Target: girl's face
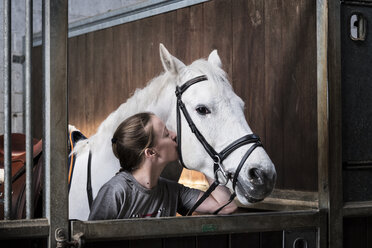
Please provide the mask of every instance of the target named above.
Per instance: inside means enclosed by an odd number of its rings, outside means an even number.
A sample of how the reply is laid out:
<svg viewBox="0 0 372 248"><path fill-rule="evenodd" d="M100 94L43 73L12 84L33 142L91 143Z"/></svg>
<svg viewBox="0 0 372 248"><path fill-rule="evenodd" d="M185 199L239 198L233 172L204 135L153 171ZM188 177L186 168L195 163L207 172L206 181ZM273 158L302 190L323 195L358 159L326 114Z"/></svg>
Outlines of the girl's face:
<svg viewBox="0 0 372 248"><path fill-rule="evenodd" d="M153 129L155 133L155 144L154 149L158 155L158 159L159 158L161 162L166 162L166 163L170 162L175 161L178 159L177 145L176 138L176 133L169 131L165 125L162 120L161 120L156 116L152 116L152 119Z"/></svg>

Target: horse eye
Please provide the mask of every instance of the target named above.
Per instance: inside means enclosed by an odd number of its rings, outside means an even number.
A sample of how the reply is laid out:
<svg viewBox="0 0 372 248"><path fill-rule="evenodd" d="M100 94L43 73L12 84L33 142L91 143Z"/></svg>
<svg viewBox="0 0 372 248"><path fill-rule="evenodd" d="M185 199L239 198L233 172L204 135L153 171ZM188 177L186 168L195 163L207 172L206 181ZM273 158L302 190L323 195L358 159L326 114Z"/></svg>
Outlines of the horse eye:
<svg viewBox="0 0 372 248"><path fill-rule="evenodd" d="M197 112L201 115L206 115L211 113L209 109L205 106L198 106L196 109Z"/></svg>

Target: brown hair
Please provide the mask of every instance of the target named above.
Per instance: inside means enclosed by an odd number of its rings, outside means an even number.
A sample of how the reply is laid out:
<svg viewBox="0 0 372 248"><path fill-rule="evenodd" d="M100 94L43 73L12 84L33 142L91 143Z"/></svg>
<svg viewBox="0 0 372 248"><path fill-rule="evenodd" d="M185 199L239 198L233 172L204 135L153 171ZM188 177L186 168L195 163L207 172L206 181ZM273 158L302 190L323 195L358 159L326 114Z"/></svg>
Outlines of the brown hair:
<svg viewBox="0 0 372 248"><path fill-rule="evenodd" d="M151 113L146 112L142 113L139 113L132 116L123 121L118 127L115 132L112 139L112 146L113 152L120 162L121 167L120 171L128 171L130 172L136 170L139 166L143 159L143 154L145 149L154 146L155 138L151 121L153 114Z"/></svg>

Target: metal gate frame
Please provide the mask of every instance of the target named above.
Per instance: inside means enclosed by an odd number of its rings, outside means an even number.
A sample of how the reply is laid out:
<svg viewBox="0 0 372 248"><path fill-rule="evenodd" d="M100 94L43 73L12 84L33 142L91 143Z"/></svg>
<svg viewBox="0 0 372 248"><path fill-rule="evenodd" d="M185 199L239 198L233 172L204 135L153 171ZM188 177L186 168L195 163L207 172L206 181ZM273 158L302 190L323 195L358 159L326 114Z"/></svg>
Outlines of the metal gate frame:
<svg viewBox="0 0 372 248"><path fill-rule="evenodd" d="M44 130L43 143L45 171L45 204L44 219L32 219L32 212L30 183L32 179L30 165L32 131L30 125L26 124L28 162L27 169L27 220L9 220L11 192L10 171L11 93L10 4L11 0L4 0L4 70L5 154L4 158L6 179L5 188L5 211L7 219L0 222L0 239L46 237L49 247L56 247L57 242L54 234L58 233L59 241L76 239L95 240L143 238L247 232L258 232L278 230L291 230L299 228L311 228L316 230L317 240L317 247L342 247L342 233L343 217L371 213L372 205L344 205L342 198L341 121L341 71L340 26L340 2L332 0L317 0L317 92L318 156L318 206L315 210L239 214L228 216L209 216L175 217L139 220L91 221L68 221L67 160L67 28L67 0L56 1L50 0L43 0L43 27L44 119ZM31 97L31 66L32 16L30 10L33 0L26 0L27 5L26 66L26 123L31 123L32 115L30 111Z"/></svg>
<svg viewBox="0 0 372 248"><path fill-rule="evenodd" d="M11 0L4 0L4 113L4 132L4 162L5 178L4 221L0 221L0 238L4 239L15 238L28 238L43 237L48 238L48 247L56 247L55 233L57 232L68 237L69 223L68 219L67 170L67 123L67 38L68 22L67 18L68 0L55 1L51 0L43 0L43 90L44 94L43 117L43 146L44 178L43 219L32 219L33 208L32 203L32 157L31 100L31 58L32 36L32 0L25 0L26 8L26 66L25 77L26 85L25 89L26 95L26 211L26 220L10 220L12 186L11 181L11 85L11 66L12 62L11 51Z"/></svg>
<svg viewBox="0 0 372 248"><path fill-rule="evenodd" d="M79 237L86 241L107 240L139 239L146 238L183 236L213 234L275 231L301 229L312 229L316 231L316 247L327 247L328 214L329 198L330 195L328 186L329 147L328 137L329 133L329 113L328 104L329 100L328 63L327 57L329 52L327 49L328 35L328 12L333 10L327 0L317 0L317 29L318 65L317 70L318 74L317 78L318 96L318 144L319 190L318 202L316 209L310 210L285 211L264 213L256 213L236 214L229 216L210 216L174 217L155 219L138 219L106 221L71 221L71 236Z"/></svg>
<svg viewBox="0 0 372 248"><path fill-rule="evenodd" d="M338 68L337 60L331 60L339 55L337 33L329 32L329 28L337 25L339 7L334 0L317 0L317 73L318 151L318 202L315 209L309 210L283 211L277 212L236 214L229 216L209 216L175 217L152 219L138 219L106 221L71 221L71 237L77 237L86 241L107 240L141 239L145 238L183 236L213 234L240 233L253 232L278 231L284 230L309 229L316 230L316 247L342 247L342 238L331 235L339 233L340 225L334 227L333 224L340 224L336 222L340 193L338 184L341 177L339 150L333 148L333 144L339 144L338 136L340 121L337 110L333 111L328 104L336 104L339 99L337 94L340 81L332 81L337 79L339 72L332 67ZM330 185L331 173L336 176L337 182ZM336 41L335 47L329 44L331 40ZM335 63L330 68L329 61ZM335 99L329 96L335 94ZM284 241L282 247L287 247ZM288 247L294 247L292 243ZM332 244L334 240L338 241Z"/></svg>

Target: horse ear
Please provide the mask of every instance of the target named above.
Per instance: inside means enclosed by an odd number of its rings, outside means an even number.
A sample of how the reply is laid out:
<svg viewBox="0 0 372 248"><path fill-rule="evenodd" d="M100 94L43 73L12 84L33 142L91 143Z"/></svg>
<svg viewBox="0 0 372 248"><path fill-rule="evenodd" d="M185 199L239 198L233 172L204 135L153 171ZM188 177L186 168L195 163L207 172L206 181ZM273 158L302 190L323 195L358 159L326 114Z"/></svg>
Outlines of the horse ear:
<svg viewBox="0 0 372 248"><path fill-rule="evenodd" d="M160 42L159 48L161 61L164 69L174 74L178 74L180 70L184 67L185 67L185 64L170 54L163 44L161 43Z"/></svg>
<svg viewBox="0 0 372 248"><path fill-rule="evenodd" d="M222 68L222 63L220 58L217 52L217 50L213 50L210 54L208 58L208 62L209 62L214 65L218 67Z"/></svg>

